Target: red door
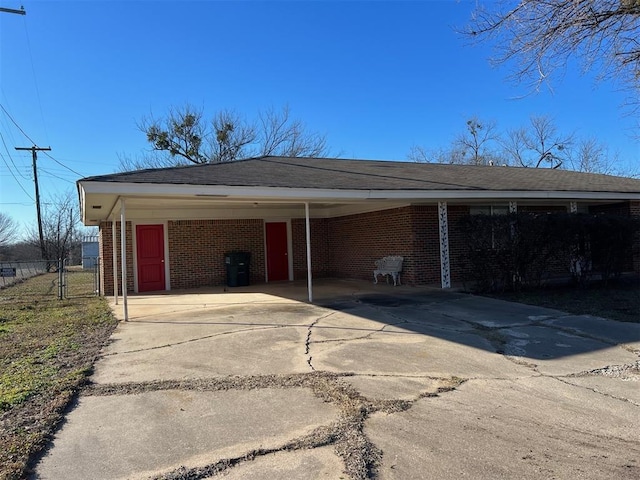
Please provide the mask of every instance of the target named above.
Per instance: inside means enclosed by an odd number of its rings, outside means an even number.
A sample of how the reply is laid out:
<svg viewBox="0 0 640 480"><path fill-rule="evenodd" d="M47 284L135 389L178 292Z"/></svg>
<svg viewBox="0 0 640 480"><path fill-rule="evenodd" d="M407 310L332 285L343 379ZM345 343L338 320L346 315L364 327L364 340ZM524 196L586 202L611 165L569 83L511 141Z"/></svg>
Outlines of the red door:
<svg viewBox="0 0 640 480"><path fill-rule="evenodd" d="M287 226L286 222L279 222L275 223L266 223L266 239L267 261L267 275L268 281L280 281L289 279L288 247L287 244Z"/></svg>
<svg viewBox="0 0 640 480"><path fill-rule="evenodd" d="M164 244L163 225L136 225L137 258L138 282L138 292L166 290L165 277L164 250Z"/></svg>

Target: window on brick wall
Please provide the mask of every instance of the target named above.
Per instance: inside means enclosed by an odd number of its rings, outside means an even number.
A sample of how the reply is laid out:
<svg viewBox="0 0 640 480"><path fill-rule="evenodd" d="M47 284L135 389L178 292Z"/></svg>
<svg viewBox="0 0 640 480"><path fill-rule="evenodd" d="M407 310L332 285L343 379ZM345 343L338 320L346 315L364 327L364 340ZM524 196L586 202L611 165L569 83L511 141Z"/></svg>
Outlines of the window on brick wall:
<svg viewBox="0 0 640 480"><path fill-rule="evenodd" d="M485 215L489 216L500 215L507 215L509 212L509 205L501 205L478 205L470 207L470 215ZM495 226L492 223L491 230L491 238L492 248L496 249L497 247Z"/></svg>
<svg viewBox="0 0 640 480"><path fill-rule="evenodd" d="M478 215L482 214L487 215L504 215L508 214L509 210L508 205L479 205L475 206L470 206L470 215Z"/></svg>

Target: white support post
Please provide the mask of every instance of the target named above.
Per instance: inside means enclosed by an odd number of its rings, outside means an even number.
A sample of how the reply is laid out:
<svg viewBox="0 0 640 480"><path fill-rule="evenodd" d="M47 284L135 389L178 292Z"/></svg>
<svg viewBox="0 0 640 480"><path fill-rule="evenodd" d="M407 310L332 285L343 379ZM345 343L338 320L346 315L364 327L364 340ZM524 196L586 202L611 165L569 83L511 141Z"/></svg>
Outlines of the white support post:
<svg viewBox="0 0 640 480"><path fill-rule="evenodd" d="M312 277L311 252L310 226L309 209L309 203L305 201L305 214L306 236L306 245L307 267L308 297L309 303L313 303Z"/></svg>
<svg viewBox="0 0 640 480"><path fill-rule="evenodd" d="M575 201L571 201L570 204L570 213L578 213L578 209L577 202Z"/></svg>
<svg viewBox="0 0 640 480"><path fill-rule="evenodd" d="M123 306L124 321L128 321L127 285L127 275L126 271L127 267L126 256L126 226L125 203L124 197L120 199L121 206L121 260L122 274Z"/></svg>
<svg viewBox="0 0 640 480"><path fill-rule="evenodd" d="M517 213L518 210L517 201L510 201L509 204L509 213L513 214Z"/></svg>
<svg viewBox="0 0 640 480"><path fill-rule="evenodd" d="M447 202L438 202L439 235L440 245L441 277L441 288L451 288L450 271L449 244L448 237L448 225Z"/></svg>
<svg viewBox="0 0 640 480"><path fill-rule="evenodd" d="M116 225L116 220L114 214L112 221L112 248L113 270L113 282L114 296L115 304L118 305L118 269L117 248Z"/></svg>

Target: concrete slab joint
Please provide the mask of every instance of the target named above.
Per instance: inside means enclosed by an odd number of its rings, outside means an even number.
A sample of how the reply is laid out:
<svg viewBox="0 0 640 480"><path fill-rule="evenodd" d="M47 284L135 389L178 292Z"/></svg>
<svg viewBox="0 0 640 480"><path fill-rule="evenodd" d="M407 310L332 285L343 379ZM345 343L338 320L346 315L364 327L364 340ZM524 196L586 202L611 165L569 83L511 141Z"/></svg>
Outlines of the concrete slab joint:
<svg viewBox="0 0 640 480"><path fill-rule="evenodd" d="M240 478L269 479L347 478L351 480L425 478L455 479L466 476L486 480L497 478L610 478L631 479L640 477L638 430L640 401L640 327L447 291L399 287L384 295L370 283L348 281L324 294L322 281L313 289L319 305L307 304L303 285L298 299L287 298L284 286L272 285L274 295L240 290L236 293L135 296L129 298L129 323L121 323L96 365L94 375L36 469L35 479L127 478L176 479Z"/></svg>

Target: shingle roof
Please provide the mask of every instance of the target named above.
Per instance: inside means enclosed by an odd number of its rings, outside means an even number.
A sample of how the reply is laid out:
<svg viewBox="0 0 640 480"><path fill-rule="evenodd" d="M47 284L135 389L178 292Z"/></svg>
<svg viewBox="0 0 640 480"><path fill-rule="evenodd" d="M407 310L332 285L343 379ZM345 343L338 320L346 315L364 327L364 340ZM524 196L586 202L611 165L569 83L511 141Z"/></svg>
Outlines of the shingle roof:
<svg viewBox="0 0 640 480"><path fill-rule="evenodd" d="M243 186L290 188L307 188L349 190L477 190L500 191L566 191L640 193L640 180L629 178L561 170L489 166L451 165L405 162L315 158L260 157L228 163L210 164L143 170L84 178L80 182L108 182L149 184Z"/></svg>

